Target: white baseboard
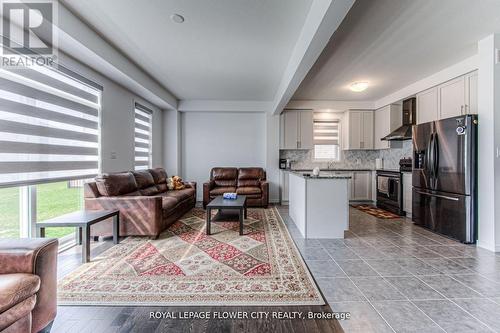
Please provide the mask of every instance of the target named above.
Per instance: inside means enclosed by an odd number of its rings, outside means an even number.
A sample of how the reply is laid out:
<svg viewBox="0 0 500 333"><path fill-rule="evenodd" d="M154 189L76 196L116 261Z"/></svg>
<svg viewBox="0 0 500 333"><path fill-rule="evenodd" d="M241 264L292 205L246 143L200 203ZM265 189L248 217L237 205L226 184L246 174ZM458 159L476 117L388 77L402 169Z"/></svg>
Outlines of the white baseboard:
<svg viewBox="0 0 500 333"><path fill-rule="evenodd" d="M476 246L486 250L493 252L500 252L500 244L495 245L491 244L483 243L485 242L478 241Z"/></svg>

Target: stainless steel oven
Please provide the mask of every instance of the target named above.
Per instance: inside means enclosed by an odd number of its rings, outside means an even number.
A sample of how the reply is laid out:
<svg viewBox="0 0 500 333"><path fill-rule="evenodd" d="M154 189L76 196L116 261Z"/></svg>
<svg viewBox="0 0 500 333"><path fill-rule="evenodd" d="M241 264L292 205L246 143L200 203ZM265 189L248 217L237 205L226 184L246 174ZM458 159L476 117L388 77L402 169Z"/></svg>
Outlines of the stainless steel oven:
<svg viewBox="0 0 500 333"><path fill-rule="evenodd" d="M386 170L377 170L376 178L377 194L377 207L384 209L399 215L404 215L403 207L402 188L402 175L400 171Z"/></svg>

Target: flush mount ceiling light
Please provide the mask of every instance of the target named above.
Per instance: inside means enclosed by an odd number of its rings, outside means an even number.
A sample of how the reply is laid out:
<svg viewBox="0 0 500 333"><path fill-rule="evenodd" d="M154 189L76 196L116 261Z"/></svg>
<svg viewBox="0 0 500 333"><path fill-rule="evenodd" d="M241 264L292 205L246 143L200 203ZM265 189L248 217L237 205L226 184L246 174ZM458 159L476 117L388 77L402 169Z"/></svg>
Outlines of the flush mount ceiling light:
<svg viewBox="0 0 500 333"><path fill-rule="evenodd" d="M368 87L368 82L355 82L351 84L349 88L350 88L351 91L357 92L361 92L367 89Z"/></svg>
<svg viewBox="0 0 500 333"><path fill-rule="evenodd" d="M184 21L185 20L183 16L179 14L172 14L170 17L173 22L178 23L183 23Z"/></svg>

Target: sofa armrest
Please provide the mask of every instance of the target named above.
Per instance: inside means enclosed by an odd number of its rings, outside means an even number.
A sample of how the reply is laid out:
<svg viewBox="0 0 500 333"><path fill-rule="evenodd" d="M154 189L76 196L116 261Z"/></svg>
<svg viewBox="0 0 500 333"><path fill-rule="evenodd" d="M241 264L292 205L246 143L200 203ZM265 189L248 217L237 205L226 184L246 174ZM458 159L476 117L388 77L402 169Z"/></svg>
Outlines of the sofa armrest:
<svg viewBox="0 0 500 333"><path fill-rule="evenodd" d="M260 182L262 194L262 205L265 207L267 207L269 202L269 182L267 181L262 181Z"/></svg>
<svg viewBox="0 0 500 333"><path fill-rule="evenodd" d="M197 184L197 183L193 181L187 181L189 182L184 182L185 186L188 187L194 188L196 192Z"/></svg>
<svg viewBox="0 0 500 333"><path fill-rule="evenodd" d="M39 291L37 293L37 298L35 307L32 313L32 331L37 332L43 329L55 318L57 311L57 265L58 239L32 238L34 239L10 239L0 240L0 260L1 264L0 273L4 274L9 273L30 273L39 276L41 282Z"/></svg>
<svg viewBox="0 0 500 333"><path fill-rule="evenodd" d="M210 192L215 186L215 181L213 180L209 180L203 184L203 207L204 209L209 202L210 200Z"/></svg>

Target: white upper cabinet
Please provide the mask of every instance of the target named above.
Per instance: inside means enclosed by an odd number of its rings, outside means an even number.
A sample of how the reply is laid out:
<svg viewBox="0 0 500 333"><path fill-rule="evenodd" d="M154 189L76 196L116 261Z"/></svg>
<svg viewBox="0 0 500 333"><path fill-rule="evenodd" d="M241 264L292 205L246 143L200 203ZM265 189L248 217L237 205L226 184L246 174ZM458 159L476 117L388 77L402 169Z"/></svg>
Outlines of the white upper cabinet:
<svg viewBox="0 0 500 333"><path fill-rule="evenodd" d="M281 114L280 125L280 149L312 149L313 135L313 115L312 110L296 111L298 110L287 110Z"/></svg>
<svg viewBox="0 0 500 333"><path fill-rule="evenodd" d="M343 120L342 130L343 132L343 150L366 149L374 149L373 137L374 135L374 111L366 111L350 110L345 112Z"/></svg>
<svg viewBox="0 0 500 333"><path fill-rule="evenodd" d="M402 104L391 104L379 109L374 112L374 149L386 149L397 146L394 141L385 141L380 139L389 134L398 128L402 125Z"/></svg>
<svg viewBox="0 0 500 333"><path fill-rule="evenodd" d="M437 86L419 93L416 95L417 99L417 124L468 114L477 114L477 70L465 75L455 78Z"/></svg>
<svg viewBox="0 0 500 333"><path fill-rule="evenodd" d="M466 97L465 90L465 77L461 76L438 86L439 108L439 119L444 119L465 114Z"/></svg>
<svg viewBox="0 0 500 333"><path fill-rule="evenodd" d="M438 119L438 90L436 86L432 88L421 92L416 95L417 112L417 124L420 124L436 120Z"/></svg>
<svg viewBox="0 0 500 333"><path fill-rule="evenodd" d="M477 98L478 94L478 71L473 71L475 72L470 73L465 76L466 99L465 112L467 114L478 114L478 102Z"/></svg>

